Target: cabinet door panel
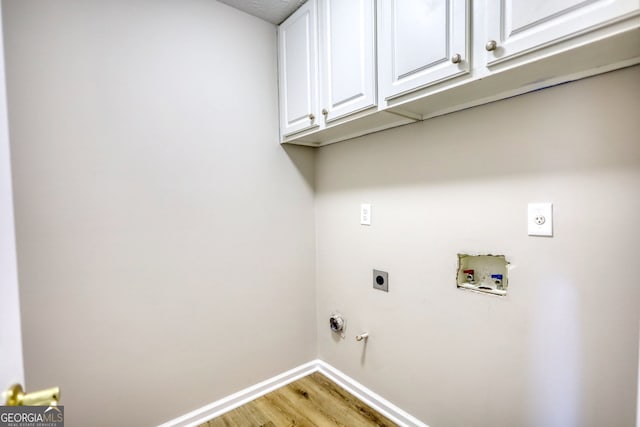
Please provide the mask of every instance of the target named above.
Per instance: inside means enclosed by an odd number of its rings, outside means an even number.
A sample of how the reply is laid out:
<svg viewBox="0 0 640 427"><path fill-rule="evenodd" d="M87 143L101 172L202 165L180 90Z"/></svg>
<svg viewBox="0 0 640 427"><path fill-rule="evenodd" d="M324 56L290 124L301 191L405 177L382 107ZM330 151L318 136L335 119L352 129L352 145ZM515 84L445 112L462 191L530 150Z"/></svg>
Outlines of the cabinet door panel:
<svg viewBox="0 0 640 427"><path fill-rule="evenodd" d="M513 2L509 1L504 3L507 8L505 17L509 17L510 22L506 23L512 28L508 31L511 33L517 32L547 20L548 18L560 15L574 8L582 6L592 2L592 0L565 0L557 1L550 2L528 1Z"/></svg>
<svg viewBox="0 0 640 427"><path fill-rule="evenodd" d="M469 9L468 0L379 0L380 13L379 26L380 89L385 99L422 87L437 83L469 72L468 49L469 25L468 13ZM451 59L456 54L460 55L460 63L453 63Z"/></svg>
<svg viewBox="0 0 640 427"><path fill-rule="evenodd" d="M317 69L316 60L317 54L316 9L315 0L310 0L299 9L279 27L278 36L279 47L278 51L280 75L280 99L281 133L286 135L317 126Z"/></svg>
<svg viewBox="0 0 640 427"><path fill-rule="evenodd" d="M637 14L640 8L640 0L556 0L552 1L512 0L502 0L487 2L488 24L488 34L487 41L494 39L499 47L495 50L487 53L487 61L490 65L541 48L549 46L600 26L629 14Z"/></svg>
<svg viewBox="0 0 640 427"><path fill-rule="evenodd" d="M325 120L329 122L337 118L374 106L376 98L375 74L375 43L374 0L324 0L320 3L321 27L321 66L322 96L321 107L326 111Z"/></svg>
<svg viewBox="0 0 640 427"><path fill-rule="evenodd" d="M395 79L407 77L439 62L447 59L447 42L449 26L447 20L447 6L445 2L426 2L418 0L400 0L395 2L393 21L395 32L392 49L395 54L393 58L394 74Z"/></svg>

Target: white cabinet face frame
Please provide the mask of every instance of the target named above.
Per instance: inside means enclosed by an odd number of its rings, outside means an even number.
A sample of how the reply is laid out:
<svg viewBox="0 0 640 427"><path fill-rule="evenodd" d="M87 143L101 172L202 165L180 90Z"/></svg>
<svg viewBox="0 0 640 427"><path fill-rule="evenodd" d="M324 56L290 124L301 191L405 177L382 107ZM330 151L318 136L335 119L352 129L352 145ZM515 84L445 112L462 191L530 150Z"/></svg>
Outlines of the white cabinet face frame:
<svg viewBox="0 0 640 427"><path fill-rule="evenodd" d="M352 113L376 106L375 8L375 0L321 0L319 5L320 27L321 100L320 107L326 123Z"/></svg>
<svg viewBox="0 0 640 427"><path fill-rule="evenodd" d="M279 86L281 132L283 137L288 135L318 126L317 88L318 84L317 67L317 11L316 0L309 0L284 22L280 26L278 30L278 62L280 79Z"/></svg>
<svg viewBox="0 0 640 427"><path fill-rule="evenodd" d="M470 0L379 0L378 40L379 68L379 88L382 99L388 100L416 89L432 85L468 73L470 69Z"/></svg>
<svg viewBox="0 0 640 427"><path fill-rule="evenodd" d="M487 36L484 42L497 41L497 49L486 52L487 65L492 65L571 38L605 25L640 13L640 0L559 0L549 1L517 0L492 0L487 2Z"/></svg>

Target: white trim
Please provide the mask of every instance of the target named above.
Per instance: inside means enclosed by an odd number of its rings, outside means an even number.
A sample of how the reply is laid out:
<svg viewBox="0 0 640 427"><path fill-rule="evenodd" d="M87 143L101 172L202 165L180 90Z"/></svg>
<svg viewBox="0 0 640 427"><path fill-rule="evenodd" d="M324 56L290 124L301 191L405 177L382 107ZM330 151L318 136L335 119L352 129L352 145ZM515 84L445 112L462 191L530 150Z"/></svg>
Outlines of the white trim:
<svg viewBox="0 0 640 427"><path fill-rule="evenodd" d="M160 425L159 427L195 427L260 397L266 394L312 373L318 371L317 362L315 360L304 364L278 375L228 396L214 402L180 417L174 419Z"/></svg>
<svg viewBox="0 0 640 427"><path fill-rule="evenodd" d="M268 393L295 381L314 372L320 372L363 402L401 427L428 427L427 425L340 371L323 361L316 359L226 397L163 424L158 427L195 427L260 397Z"/></svg>
<svg viewBox="0 0 640 427"><path fill-rule="evenodd" d="M639 356L638 377L638 387L636 399L637 399L637 405L636 412L637 410L636 419L636 427L640 427L640 358ZM640 355L640 343L639 345L638 354L637 352L636 356ZM639 336L640 334L640 327L639 329Z"/></svg>

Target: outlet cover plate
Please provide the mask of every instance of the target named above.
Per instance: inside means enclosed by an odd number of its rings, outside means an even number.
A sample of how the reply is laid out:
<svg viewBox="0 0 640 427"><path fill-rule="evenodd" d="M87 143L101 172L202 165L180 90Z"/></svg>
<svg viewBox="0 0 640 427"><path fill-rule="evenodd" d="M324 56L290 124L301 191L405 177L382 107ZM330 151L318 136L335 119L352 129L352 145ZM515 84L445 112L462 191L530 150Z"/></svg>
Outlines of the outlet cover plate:
<svg viewBox="0 0 640 427"><path fill-rule="evenodd" d="M373 288L377 290L388 292L388 283L389 281L388 276L388 272L373 269Z"/></svg>
<svg viewBox="0 0 640 427"><path fill-rule="evenodd" d="M528 206L528 236L545 236L549 237L553 236L553 220L552 203L530 203Z"/></svg>

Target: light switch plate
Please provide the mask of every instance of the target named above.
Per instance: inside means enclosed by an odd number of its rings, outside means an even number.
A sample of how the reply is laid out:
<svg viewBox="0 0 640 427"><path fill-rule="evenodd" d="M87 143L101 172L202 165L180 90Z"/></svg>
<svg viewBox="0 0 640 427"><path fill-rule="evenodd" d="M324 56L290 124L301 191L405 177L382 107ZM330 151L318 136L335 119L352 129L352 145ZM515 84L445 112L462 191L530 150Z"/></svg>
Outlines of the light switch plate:
<svg viewBox="0 0 640 427"><path fill-rule="evenodd" d="M552 203L530 203L528 206L528 236L553 236L553 220Z"/></svg>
<svg viewBox="0 0 640 427"><path fill-rule="evenodd" d="M361 204L361 206L360 221L361 225L371 225L371 205L369 204Z"/></svg>

